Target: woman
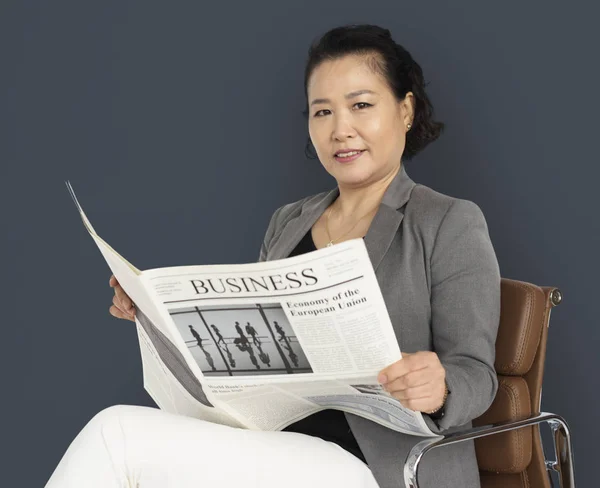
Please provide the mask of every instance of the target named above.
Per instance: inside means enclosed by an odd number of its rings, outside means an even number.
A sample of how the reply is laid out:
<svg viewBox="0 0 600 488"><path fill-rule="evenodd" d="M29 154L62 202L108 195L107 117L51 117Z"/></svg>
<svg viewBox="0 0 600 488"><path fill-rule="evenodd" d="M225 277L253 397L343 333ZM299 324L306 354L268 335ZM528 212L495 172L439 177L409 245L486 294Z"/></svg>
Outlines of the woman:
<svg viewBox="0 0 600 488"><path fill-rule="evenodd" d="M278 259L363 236L404 358L381 371L377 380L406 407L423 412L430 427L436 431L467 425L489 407L498 388L494 367L494 346L500 314L500 274L484 217L475 203L447 196L410 180L402 164L438 137L444 125L434 121L421 69L407 51L393 41L389 31L375 26L363 25L333 28L311 47L305 73L305 89L310 140L324 169L336 179L337 188L281 207L273 214L260 250L260 261ZM120 486L127 481L143 488L157 486L209 486L212 481L225 485L278 486L403 487L402 462L419 438L398 433L359 417L332 410L322 411L287 428L287 432L250 432L171 415L148 407L112 407L98 414L77 437L54 474L49 486L76 486L102 472L102 486ZM461 443L432 451L424 460L420 473L423 486L474 488L480 486L473 443ZM132 303L113 277L115 296L109 312L116 317L132 320L135 312Z"/></svg>

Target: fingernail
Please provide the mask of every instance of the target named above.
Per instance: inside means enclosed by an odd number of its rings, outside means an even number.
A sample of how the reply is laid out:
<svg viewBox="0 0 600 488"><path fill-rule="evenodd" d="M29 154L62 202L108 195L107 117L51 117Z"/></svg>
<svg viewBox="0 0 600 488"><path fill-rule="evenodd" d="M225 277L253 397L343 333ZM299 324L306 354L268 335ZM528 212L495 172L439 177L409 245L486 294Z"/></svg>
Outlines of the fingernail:
<svg viewBox="0 0 600 488"><path fill-rule="evenodd" d="M384 374L380 374L378 377L378 379L379 383L383 385L383 384L387 383L388 380L386 375Z"/></svg>

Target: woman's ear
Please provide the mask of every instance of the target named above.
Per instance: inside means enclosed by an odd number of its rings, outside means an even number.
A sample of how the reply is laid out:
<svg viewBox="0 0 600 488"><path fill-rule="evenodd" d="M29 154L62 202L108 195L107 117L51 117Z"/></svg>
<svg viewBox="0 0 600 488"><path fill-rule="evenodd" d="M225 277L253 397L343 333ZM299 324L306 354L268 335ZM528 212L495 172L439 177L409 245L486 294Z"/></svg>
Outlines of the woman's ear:
<svg viewBox="0 0 600 488"><path fill-rule="evenodd" d="M415 105L416 101L413 92L409 91L401 102L399 102L401 110L402 115L402 119L405 125L414 123Z"/></svg>

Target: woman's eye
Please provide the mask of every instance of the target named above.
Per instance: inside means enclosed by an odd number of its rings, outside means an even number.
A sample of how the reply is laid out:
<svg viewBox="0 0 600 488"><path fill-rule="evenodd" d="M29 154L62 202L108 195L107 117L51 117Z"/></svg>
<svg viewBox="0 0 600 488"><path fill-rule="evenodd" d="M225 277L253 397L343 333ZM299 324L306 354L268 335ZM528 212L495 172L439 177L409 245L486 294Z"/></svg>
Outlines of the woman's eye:
<svg viewBox="0 0 600 488"><path fill-rule="evenodd" d="M373 105L365 102L358 102L353 106L356 107L358 106L359 109L371 107ZM328 114L325 112L331 112L327 109L323 109L318 111L313 115L316 117L320 117Z"/></svg>

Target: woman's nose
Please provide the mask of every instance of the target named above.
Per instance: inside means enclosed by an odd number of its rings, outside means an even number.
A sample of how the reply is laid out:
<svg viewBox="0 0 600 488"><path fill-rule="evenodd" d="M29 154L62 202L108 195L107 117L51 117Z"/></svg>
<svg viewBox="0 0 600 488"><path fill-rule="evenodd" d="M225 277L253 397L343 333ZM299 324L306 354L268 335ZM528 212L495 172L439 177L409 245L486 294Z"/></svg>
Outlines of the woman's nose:
<svg viewBox="0 0 600 488"><path fill-rule="evenodd" d="M332 133L332 137L337 140L344 140L350 137L355 137L356 132L349 120L345 117L335 117L334 125Z"/></svg>

